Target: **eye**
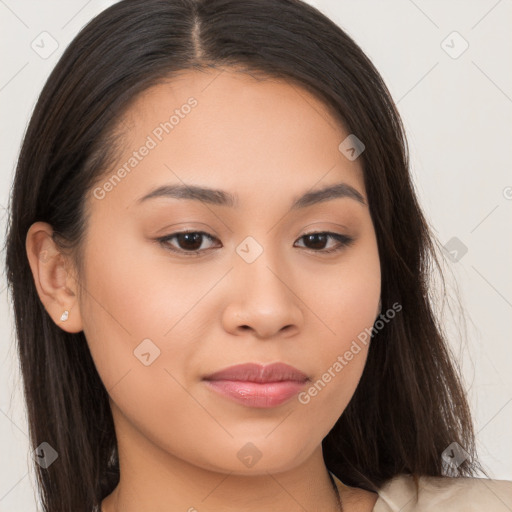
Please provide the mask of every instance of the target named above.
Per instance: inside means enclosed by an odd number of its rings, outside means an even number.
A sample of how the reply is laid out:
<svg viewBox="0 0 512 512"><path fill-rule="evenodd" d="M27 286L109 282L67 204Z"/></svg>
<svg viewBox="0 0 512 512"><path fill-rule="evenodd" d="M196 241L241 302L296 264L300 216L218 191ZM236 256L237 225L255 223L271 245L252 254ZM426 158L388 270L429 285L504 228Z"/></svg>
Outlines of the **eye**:
<svg viewBox="0 0 512 512"><path fill-rule="evenodd" d="M164 246L174 252L194 254L198 254L207 250L202 245L203 239L206 238L211 241L215 240L216 238L204 232L198 231L186 231L182 232L179 232L157 239ZM176 239L176 243L178 244L178 249L171 244L172 239Z"/></svg>
<svg viewBox="0 0 512 512"><path fill-rule="evenodd" d="M328 253L332 253L340 251L345 247L351 245L355 241L354 238L341 234L329 232L311 232L299 238L299 240L305 240L309 244L314 246L313 252ZM336 240L338 244L330 248L323 248L329 239Z"/></svg>
<svg viewBox="0 0 512 512"><path fill-rule="evenodd" d="M174 252L194 256L204 252L212 247L205 247L203 245L205 238L211 242L217 240L215 237L205 232L197 231L184 231L175 233L156 239L162 245L166 248ZM302 236L297 240L304 240L310 247L305 247L313 252L322 253L332 253L340 251L345 247L351 245L355 240L349 236L331 232L313 232ZM324 247L329 240L334 240L338 242L336 246L328 248ZM171 243L175 240L177 247Z"/></svg>

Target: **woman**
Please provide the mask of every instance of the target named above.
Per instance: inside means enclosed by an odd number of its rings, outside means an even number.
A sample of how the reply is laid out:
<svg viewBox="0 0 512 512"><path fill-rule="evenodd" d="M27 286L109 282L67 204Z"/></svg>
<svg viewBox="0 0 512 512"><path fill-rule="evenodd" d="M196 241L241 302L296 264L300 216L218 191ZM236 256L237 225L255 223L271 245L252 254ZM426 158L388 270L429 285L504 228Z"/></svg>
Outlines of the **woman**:
<svg viewBox="0 0 512 512"><path fill-rule="evenodd" d="M12 293L31 435L44 510L121 512L178 510L311 511L466 510L510 506L510 483L471 478L478 470L470 410L432 309L428 279L437 264L434 239L423 216L409 176L406 143L400 118L382 79L358 46L337 26L313 8L297 0L123 0L94 18L69 45L43 89L25 136L13 188L6 263Z"/></svg>

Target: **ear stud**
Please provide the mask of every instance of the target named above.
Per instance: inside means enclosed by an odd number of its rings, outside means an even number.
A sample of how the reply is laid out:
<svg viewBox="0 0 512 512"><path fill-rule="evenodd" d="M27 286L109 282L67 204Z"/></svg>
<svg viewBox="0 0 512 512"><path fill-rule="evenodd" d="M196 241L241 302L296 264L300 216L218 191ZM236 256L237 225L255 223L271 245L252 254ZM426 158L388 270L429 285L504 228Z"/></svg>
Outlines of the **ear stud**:
<svg viewBox="0 0 512 512"><path fill-rule="evenodd" d="M67 310L65 310L62 314L60 318L61 321L65 321L67 320L69 315L69 311Z"/></svg>

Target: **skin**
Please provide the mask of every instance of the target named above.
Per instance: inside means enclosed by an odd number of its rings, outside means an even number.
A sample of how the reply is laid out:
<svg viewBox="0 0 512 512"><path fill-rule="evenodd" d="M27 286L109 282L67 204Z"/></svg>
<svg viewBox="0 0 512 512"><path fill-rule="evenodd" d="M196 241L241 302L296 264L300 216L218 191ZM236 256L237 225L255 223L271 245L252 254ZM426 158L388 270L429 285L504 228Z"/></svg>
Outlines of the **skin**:
<svg viewBox="0 0 512 512"><path fill-rule="evenodd" d="M365 329L371 329L377 315L381 286L380 263L375 233L368 206L360 158L350 162L337 147L349 134L324 104L302 88L277 79L260 80L232 69L205 72L187 71L167 83L148 88L130 107L120 125L123 144L116 163L105 175L105 181L141 147L155 128L193 95L198 104L102 199L87 195L90 217L84 249L85 273L79 276L70 256L60 251L51 238L51 225L37 221L27 233L27 252L40 299L55 322L67 332L84 332L99 373L109 393L119 447L121 483L102 503L102 512L167 511L260 511L339 510L322 455L321 443L351 400L363 370L367 353L366 346L306 405L294 397L278 407L262 409L245 406L207 389L202 376L244 362L285 362L305 372L314 384ZM222 189L238 196L238 208L197 201L162 197L137 204L137 199L159 185L184 183ZM359 191L366 205L346 196L289 212L292 201L303 193L342 181ZM372 510L377 495L345 486L340 489L345 512ZM174 238L167 243L183 253L175 253L154 239L188 229L206 232L215 238L199 240L201 256L186 255L193 243ZM308 242L304 235L313 231L352 235L354 243L328 255L319 251L341 245L335 238ZM249 235L264 251L250 264L235 251ZM161 353L148 367L133 352L148 337ZM249 442L256 446L262 457L249 468L236 455ZM70 311L68 321L59 321L65 308Z"/></svg>

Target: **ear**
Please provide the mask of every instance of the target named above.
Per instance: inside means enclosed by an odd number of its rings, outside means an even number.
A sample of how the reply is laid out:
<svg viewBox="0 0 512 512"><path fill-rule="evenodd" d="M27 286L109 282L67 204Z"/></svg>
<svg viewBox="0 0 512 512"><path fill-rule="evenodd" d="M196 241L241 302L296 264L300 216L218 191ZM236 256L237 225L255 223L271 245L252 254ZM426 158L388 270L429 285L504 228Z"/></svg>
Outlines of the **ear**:
<svg viewBox="0 0 512 512"><path fill-rule="evenodd" d="M67 256L62 253L52 238L53 230L49 223L35 222L28 230L26 238L26 249L29 263L39 297L45 308L56 324L65 331L72 333L76 333L83 330L78 299L78 285L71 261ZM64 311L68 311L68 317L66 321L60 320Z"/></svg>

